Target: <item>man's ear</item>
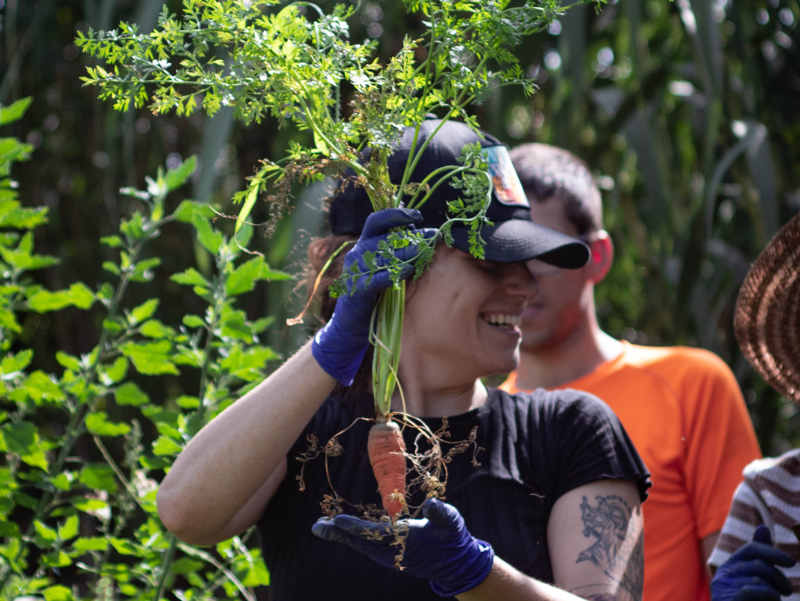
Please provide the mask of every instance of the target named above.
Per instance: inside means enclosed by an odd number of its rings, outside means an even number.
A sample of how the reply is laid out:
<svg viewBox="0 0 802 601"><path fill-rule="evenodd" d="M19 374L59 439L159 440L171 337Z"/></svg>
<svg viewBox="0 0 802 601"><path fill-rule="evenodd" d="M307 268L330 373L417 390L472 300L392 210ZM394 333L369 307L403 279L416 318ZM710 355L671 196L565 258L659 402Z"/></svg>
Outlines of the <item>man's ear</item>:
<svg viewBox="0 0 802 601"><path fill-rule="evenodd" d="M591 256L587 266L589 270L589 274L594 284L599 284L606 276L611 268L614 256L614 252L612 240L608 233L603 230L599 230L594 238L589 244Z"/></svg>

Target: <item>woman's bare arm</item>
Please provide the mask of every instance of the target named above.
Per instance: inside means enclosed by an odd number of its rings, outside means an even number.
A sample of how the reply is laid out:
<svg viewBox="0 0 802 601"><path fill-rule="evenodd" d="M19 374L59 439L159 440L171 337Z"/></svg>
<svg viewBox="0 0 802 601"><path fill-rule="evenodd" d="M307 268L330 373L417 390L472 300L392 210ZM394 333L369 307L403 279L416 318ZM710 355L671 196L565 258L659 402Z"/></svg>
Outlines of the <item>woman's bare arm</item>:
<svg viewBox="0 0 802 601"><path fill-rule="evenodd" d="M520 572L497 557L489 575L480 585L468 592L457 596L462 601L484 601L503 599L511 601L575 601L581 599L596 601L641 601L643 582L643 522L637 490L633 482L621 480L600 480L570 491L557 500L550 516L547 536L555 586L540 582Z"/></svg>
<svg viewBox="0 0 802 601"><path fill-rule="evenodd" d="M231 536L254 523L279 485L286 466L285 456L301 432L333 388L335 380L320 368L312 354L309 342L271 376L216 417L196 435L179 456L159 488L157 502L160 517L166 528L188 543L202 545L214 544Z"/></svg>
<svg viewBox="0 0 802 601"><path fill-rule="evenodd" d="M643 548L643 520L639 496L634 482L623 480L601 480L577 488L560 497L553 507L548 526L547 537L555 584L582 598L597 601L641 601L643 588L644 553Z"/></svg>

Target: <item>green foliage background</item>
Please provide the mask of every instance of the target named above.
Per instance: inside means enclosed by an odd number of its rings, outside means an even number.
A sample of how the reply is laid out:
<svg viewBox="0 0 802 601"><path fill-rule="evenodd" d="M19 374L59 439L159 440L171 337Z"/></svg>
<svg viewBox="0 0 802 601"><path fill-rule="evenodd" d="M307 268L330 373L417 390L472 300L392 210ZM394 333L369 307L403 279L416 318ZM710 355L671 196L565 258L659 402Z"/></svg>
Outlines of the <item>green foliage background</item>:
<svg viewBox="0 0 802 601"><path fill-rule="evenodd" d="M743 388L764 453L772 455L799 444L798 406L783 399L755 375L738 351L731 325L735 296L748 267L775 231L799 210L799 3L793 0L741 3L723 0L623 0L603 6L572 9L549 32L524 41L517 55L541 89L532 99L505 89L475 111L481 127L512 145L535 140L568 148L587 160L604 191L605 221L617 248L616 266L596 294L603 326L611 334L646 344L690 344L714 350L730 364ZM105 282L120 286L110 260L121 266L119 250L98 243L102 237L114 236L142 210L153 223L171 216L185 196L235 215L229 199L264 158L279 159L295 134L270 122L241 129L225 109L209 120L198 111L189 118L154 116L145 110L118 113L79 84L89 60L72 45L77 29L110 29L119 19L137 22L145 31L154 25L163 0L2 0L0 105L31 96L33 101L21 120L2 126L0 137L15 136L30 145L31 159L12 167L23 207L47 211L47 222L31 230L31 254L56 257L60 264L29 271L27 285L57 292L82 281L93 296ZM99 599L135 563L154 576L171 546L146 506L132 506L109 459L128 481L143 469L158 479L159 464L144 465L139 459L171 455L194 427L176 417L198 415L197 398L206 385L201 366L176 364L175 373L147 374L129 352L125 380L104 382L96 370L97 386L122 390L122 399L148 399L151 415L111 394L108 406L93 406L92 412L106 415L74 441L72 479L61 493L67 509L35 526L31 519L47 486L25 478L46 455L52 465L58 451L38 442L62 437L73 410L45 395L70 397L68 372L88 371L110 307L94 301L82 311L80 288L57 311L20 311L20 331L3 351L5 381L42 392L38 403L27 393L28 414L11 418L21 405L2 401L7 416L3 440L10 455L0 485L6 522L32 531L31 566L56 548L58 552L40 573L39 597L65 600L80 577L75 562L91 563L110 548L92 550L92 537L107 535L120 541L107 556L108 572L92 594ZM217 236L230 235L233 223L197 208L158 229L161 235L148 239L142 258L162 259L142 269L153 273L128 288L121 307L120 344L168 344L171 357L182 344L191 349L192 328L211 327L206 315L211 304L186 284L215 281L225 289ZM256 231L250 247L264 253L265 266L252 271L253 291L237 297L236 326L256 322L267 330L252 345L286 357L309 333L282 325L301 308L293 280L256 282L273 268L298 273L308 239L324 230L323 185L297 191L294 214L283 219L270 239ZM206 558L178 548L167 587L200 590L222 574L223 594L242 595L218 564L245 587L263 582L251 541L205 550ZM418 18L405 15L401 2L364 2L351 26L356 38L378 36L383 57L400 49L404 34L422 30ZM157 189L148 203L118 194L121 187L139 188L164 165L177 173L192 154L200 164L184 188L163 194L164 211L155 215ZM104 533L101 508L75 505L104 491L119 533ZM173 332L150 338L140 328L151 318ZM5 530L0 555L8 559L14 533ZM152 599L155 586L136 585L136 595ZM265 207L258 202L251 220L267 221ZM139 443L132 439L131 423L139 418ZM237 266L254 259L239 255ZM20 238L7 242L19 250Z"/></svg>

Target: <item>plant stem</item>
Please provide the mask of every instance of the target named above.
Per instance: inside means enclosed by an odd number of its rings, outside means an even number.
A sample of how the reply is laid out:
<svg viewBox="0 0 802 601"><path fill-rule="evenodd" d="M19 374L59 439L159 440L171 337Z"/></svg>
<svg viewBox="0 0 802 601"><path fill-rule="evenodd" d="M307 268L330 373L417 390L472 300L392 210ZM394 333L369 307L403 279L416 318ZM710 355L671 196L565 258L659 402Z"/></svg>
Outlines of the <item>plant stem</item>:
<svg viewBox="0 0 802 601"><path fill-rule="evenodd" d="M156 593L154 596L153 601L160 601L162 593L164 589L169 570L178 541L174 534L170 534L170 541L169 546L164 556L161 567L161 571L156 589Z"/></svg>

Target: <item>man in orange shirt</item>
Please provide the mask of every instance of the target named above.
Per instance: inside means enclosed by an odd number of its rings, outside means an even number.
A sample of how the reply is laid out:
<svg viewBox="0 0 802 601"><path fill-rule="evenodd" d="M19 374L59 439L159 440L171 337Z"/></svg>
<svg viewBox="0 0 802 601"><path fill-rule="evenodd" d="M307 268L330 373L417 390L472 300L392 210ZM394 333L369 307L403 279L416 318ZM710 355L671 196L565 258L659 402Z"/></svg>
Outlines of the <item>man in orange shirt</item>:
<svg viewBox="0 0 802 601"><path fill-rule="evenodd" d="M533 259L528 265L539 281L539 294L522 316L521 364L500 388L512 393L540 388L570 388L588 391L603 399L618 415L651 473L653 483L648 502L644 503L645 549L644 601L709 601L709 574L705 562L715 545L744 466L760 456L758 444L737 382L725 362L709 351L681 347L651 348L616 340L600 330L595 314L594 285L602 281L612 265L613 249L609 235L602 228L600 194L585 164L567 151L541 144L527 144L511 151L512 159L530 202L533 221L585 241L591 249L591 260L580 270L559 270Z"/></svg>

